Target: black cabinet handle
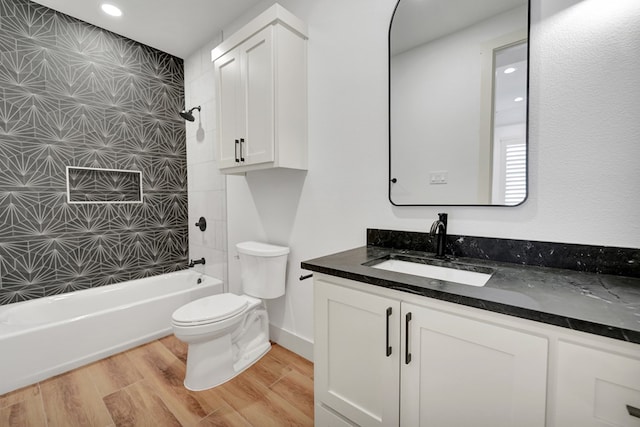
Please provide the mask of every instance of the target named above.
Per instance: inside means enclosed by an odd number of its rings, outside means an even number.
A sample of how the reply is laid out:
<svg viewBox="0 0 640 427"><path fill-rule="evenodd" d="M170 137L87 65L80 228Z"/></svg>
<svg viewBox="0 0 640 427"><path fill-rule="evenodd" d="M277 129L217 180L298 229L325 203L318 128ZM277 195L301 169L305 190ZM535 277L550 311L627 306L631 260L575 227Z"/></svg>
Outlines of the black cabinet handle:
<svg viewBox="0 0 640 427"><path fill-rule="evenodd" d="M242 162L246 161L245 160L243 156L243 145L245 142L244 138L241 138L240 141L240 161Z"/></svg>
<svg viewBox="0 0 640 427"><path fill-rule="evenodd" d="M389 344L389 335L390 321L390 317L392 313L392 307L388 307L386 310L386 356L389 357L392 353L392 348Z"/></svg>
<svg viewBox="0 0 640 427"><path fill-rule="evenodd" d="M638 418L640 418L640 408L634 407L630 405L626 405L627 410L630 416Z"/></svg>
<svg viewBox="0 0 640 427"><path fill-rule="evenodd" d="M235 156L235 160L238 164L240 161L238 154L238 147L240 143L240 142L237 138L235 141L235 153L234 151Z"/></svg>
<svg viewBox="0 0 640 427"><path fill-rule="evenodd" d="M412 318L412 313L410 312L406 314L405 319L405 364L407 364L408 365L411 361L411 354L409 350L409 324Z"/></svg>

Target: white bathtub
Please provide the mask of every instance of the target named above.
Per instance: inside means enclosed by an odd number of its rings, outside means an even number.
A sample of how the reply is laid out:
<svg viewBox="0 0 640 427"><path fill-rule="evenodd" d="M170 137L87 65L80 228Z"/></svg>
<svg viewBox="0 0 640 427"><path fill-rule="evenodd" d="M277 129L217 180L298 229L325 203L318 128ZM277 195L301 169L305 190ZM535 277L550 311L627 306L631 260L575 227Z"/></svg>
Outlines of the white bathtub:
<svg viewBox="0 0 640 427"><path fill-rule="evenodd" d="M0 306L0 395L161 337L171 334L171 315L174 310L192 300L222 292L222 281L200 274L192 269L177 272L23 302Z"/></svg>

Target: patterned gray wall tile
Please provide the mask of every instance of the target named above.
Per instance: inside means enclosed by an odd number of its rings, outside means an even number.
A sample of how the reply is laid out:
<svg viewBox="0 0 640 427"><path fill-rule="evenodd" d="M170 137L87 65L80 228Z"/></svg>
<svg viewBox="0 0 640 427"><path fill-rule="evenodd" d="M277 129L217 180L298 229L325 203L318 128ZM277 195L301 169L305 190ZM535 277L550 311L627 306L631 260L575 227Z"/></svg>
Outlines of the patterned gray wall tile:
<svg viewBox="0 0 640 427"><path fill-rule="evenodd" d="M177 114L184 106L184 72L182 60L26 0L0 0L0 273L0 304L4 304L170 272L186 267L188 250L187 207L186 140L184 122ZM66 204L66 168L72 166L139 170L143 172L144 204ZM98 185L104 192L113 191L109 184Z"/></svg>

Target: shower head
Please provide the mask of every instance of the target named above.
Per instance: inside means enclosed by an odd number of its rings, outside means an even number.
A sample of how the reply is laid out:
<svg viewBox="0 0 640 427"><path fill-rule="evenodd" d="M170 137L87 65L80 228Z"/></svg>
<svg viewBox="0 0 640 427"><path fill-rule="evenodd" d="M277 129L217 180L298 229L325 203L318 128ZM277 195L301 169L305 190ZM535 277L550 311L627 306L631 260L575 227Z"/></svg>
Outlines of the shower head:
<svg viewBox="0 0 640 427"><path fill-rule="evenodd" d="M192 113L195 110L201 111L201 106L196 106L198 107L194 107L189 110L184 110L179 113L181 117L188 121L192 122L196 120Z"/></svg>

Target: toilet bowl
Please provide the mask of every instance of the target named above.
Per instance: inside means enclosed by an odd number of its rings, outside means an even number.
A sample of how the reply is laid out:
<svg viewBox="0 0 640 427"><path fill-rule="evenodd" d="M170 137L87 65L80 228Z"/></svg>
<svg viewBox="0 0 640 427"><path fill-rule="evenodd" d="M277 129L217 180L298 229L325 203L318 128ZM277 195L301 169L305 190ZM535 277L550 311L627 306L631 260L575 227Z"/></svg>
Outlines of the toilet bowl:
<svg viewBox="0 0 640 427"><path fill-rule="evenodd" d="M243 295L224 293L195 300L177 309L172 316L172 326L175 337L188 344L187 366L184 384L187 389L195 391L203 390L217 386L231 379L260 359L270 349L268 316L263 298L276 298L284 294L286 265L286 260L289 248L256 242L244 242L236 245L240 259Z"/></svg>

